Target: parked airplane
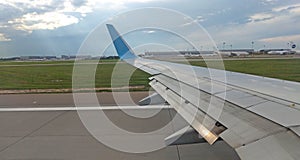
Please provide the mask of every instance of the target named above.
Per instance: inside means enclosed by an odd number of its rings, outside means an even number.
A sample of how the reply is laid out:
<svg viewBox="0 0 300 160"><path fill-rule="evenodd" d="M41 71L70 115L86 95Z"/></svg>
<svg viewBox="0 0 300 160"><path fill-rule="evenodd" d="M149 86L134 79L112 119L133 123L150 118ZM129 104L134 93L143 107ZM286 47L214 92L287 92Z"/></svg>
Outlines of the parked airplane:
<svg viewBox="0 0 300 160"><path fill-rule="evenodd" d="M175 144L182 144L198 142L207 142L212 145L218 140L222 139L235 149L242 160L293 160L300 159L300 83L239 73L207 68L191 66L155 60L146 59L136 56L127 43L111 24L107 24L107 27L118 55L124 61L152 75L149 83L157 93L141 101L143 105L151 103L151 98L161 102L161 98L170 104L190 125L166 138L166 143L170 145Z"/></svg>
<svg viewBox="0 0 300 160"><path fill-rule="evenodd" d="M267 54L272 55L284 55L291 54L295 54L295 51L293 51L290 49L277 49L279 50L274 49L269 51L268 50Z"/></svg>
<svg viewBox="0 0 300 160"><path fill-rule="evenodd" d="M290 54L290 51L269 51L268 54L273 55L283 55Z"/></svg>

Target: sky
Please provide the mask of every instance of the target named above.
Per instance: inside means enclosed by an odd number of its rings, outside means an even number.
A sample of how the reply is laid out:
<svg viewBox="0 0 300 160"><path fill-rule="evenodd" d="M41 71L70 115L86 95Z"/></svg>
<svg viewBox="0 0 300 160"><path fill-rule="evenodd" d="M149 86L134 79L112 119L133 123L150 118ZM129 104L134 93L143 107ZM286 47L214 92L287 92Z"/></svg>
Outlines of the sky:
<svg viewBox="0 0 300 160"><path fill-rule="evenodd" d="M0 57L6 57L36 55L52 55L59 56L65 54L76 54L84 41L93 30L100 24L116 15L136 9L147 7L156 7L174 10L192 18L194 23L198 23L205 28L216 44L220 48L251 48L253 43L254 49L273 48L288 48L290 43L295 43L298 49L300 45L300 2L296 0L241 0L237 1L221 0L159 0L52 0L44 1L34 0L6 0L0 2ZM153 34L157 36L155 43L160 44L159 40L166 39L166 35L162 34ZM150 30L141 32L150 35L159 31ZM142 35L132 33L131 38L136 40ZM159 14L153 14L153 18L159 22L160 18ZM190 49L183 45L175 49L183 50ZM194 38L202 37L198 34L193 34ZM136 22L133 20L129 23L134 26ZM204 50L210 49L209 46L204 46ZM97 57L97 52L92 54ZM130 42L130 33L128 36ZM169 40L169 43L175 43Z"/></svg>

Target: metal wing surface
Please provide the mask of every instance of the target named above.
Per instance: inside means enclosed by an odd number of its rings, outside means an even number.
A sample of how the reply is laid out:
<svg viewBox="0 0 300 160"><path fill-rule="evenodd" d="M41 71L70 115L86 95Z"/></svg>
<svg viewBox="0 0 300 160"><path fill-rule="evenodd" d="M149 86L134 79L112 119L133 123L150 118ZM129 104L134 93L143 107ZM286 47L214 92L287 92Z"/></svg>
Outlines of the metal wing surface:
<svg viewBox="0 0 300 160"><path fill-rule="evenodd" d="M212 144L217 140L221 138L237 151L242 160L248 160L259 159L262 160L289 160L300 159L300 90L300 85L299 83L257 76L246 74L186 65L162 61L152 60L142 58L135 56L129 46L111 24L107 26L115 47L121 59L134 66L152 75L150 78L150 84L155 91L159 94L195 129L208 143Z"/></svg>

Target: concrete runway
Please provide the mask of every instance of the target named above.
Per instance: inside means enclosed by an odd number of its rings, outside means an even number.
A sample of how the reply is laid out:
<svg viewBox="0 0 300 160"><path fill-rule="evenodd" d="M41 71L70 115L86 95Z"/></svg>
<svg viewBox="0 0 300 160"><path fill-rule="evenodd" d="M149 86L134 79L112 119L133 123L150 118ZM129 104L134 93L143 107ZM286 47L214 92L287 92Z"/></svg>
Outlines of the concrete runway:
<svg viewBox="0 0 300 160"><path fill-rule="evenodd" d="M162 149L148 153L128 153L115 150L101 143L89 133L81 121L76 111L45 111L43 112L0 112L0 159L3 160L86 160L112 159L133 160L135 159L140 160L158 160L162 159L167 160L237 160L239 159L235 152L224 142L218 142L212 146L208 144L197 144L166 147ZM122 110L115 110L105 111L106 116L116 125L128 131L139 133L153 131L162 127L170 121L175 114L175 111L168 109L164 109L154 116L150 118L145 118L141 119L126 115ZM69 107L74 105L72 94L27 94L23 95L0 95L0 108L33 107ZM155 140L150 138L152 137L161 137L161 140L176 130L185 125L186 122L183 119L180 123L172 124L173 128L150 136L148 143L140 144L139 140L133 141L129 141L128 146L135 145L146 146L164 142L158 142L159 138ZM127 143L126 140L136 137L114 133L110 127L101 127L103 135L108 139L120 139L120 143ZM116 103L113 99L111 93L98 93L97 95L102 105L108 106L112 106ZM132 92L131 96L134 102L136 102L147 95L147 92ZM120 102L124 105L132 105L133 102L121 98ZM121 97L125 97L122 92L117 94ZM148 110L139 110L138 112L148 112ZM90 105L97 105L91 103Z"/></svg>

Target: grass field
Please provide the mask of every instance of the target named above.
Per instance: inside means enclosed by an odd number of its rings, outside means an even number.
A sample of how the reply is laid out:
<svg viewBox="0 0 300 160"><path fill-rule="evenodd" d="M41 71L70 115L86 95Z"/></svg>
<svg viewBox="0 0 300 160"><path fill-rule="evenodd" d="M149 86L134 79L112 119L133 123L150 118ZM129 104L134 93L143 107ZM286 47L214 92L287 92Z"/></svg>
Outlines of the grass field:
<svg viewBox="0 0 300 160"><path fill-rule="evenodd" d="M3 65L30 65L47 64L74 64L74 60L70 60L56 61L1 61L0 59L0 66ZM76 62L81 63L79 62L86 63L96 63L101 62L99 63L104 62L116 62L119 60L115 59L102 59L104 60L100 59L102 60L97 61L99 60L87 60L81 61L79 60Z"/></svg>
<svg viewBox="0 0 300 160"><path fill-rule="evenodd" d="M31 63L25 62L15 63L17 62L4 63L0 63L0 89L53 89L68 88L72 88L72 80L73 66L71 62L60 61L61 62L49 63L56 65L46 65L50 62L35 62ZM111 87L111 74L115 66L115 63L105 63L97 66L97 71L95 75L95 87L99 88L104 87ZM137 69L133 74L130 81L130 85L133 86L143 85L146 87L143 90L147 89L148 78L148 74L143 72ZM136 69L124 63L120 63L122 69L123 67L125 70ZM89 67L89 64L83 64L83 67ZM115 87L120 87L123 85L122 82ZM31 66L34 65L39 64L38 66ZM119 78L123 78L121 74ZM123 77L126 78L125 74Z"/></svg>
<svg viewBox="0 0 300 160"><path fill-rule="evenodd" d="M263 76L268 77L277 78L287 80L300 82L300 59L256 59L254 60L229 60L223 61L226 70L245 73ZM190 62L190 64L198 66L206 66L206 64L202 61L192 61L194 62Z"/></svg>
<svg viewBox="0 0 300 160"><path fill-rule="evenodd" d="M0 62L0 89L4 90L9 89L49 89L72 88L72 78L73 66L71 65L74 61L55 61L53 62ZM226 60L224 63L226 70L247 73L269 77L271 77L300 82L300 59L264 59L262 60ZM99 88L104 87L111 87L111 74L115 65L114 61L102 61L105 62L111 62L98 65L95 77L96 79L95 87ZM130 80L130 86L144 86L144 87L136 90L148 90L148 79L149 75L137 69L133 74ZM205 66L204 61L192 61L191 64L198 66ZM128 77L125 72L118 75L117 79L121 80ZM124 63L122 63L120 67L129 70L134 68ZM116 85L122 87L124 84L121 83ZM56 64L54 65L42 65L44 64ZM39 66L32 66L32 64L37 65ZM90 64L82 64L87 66Z"/></svg>

